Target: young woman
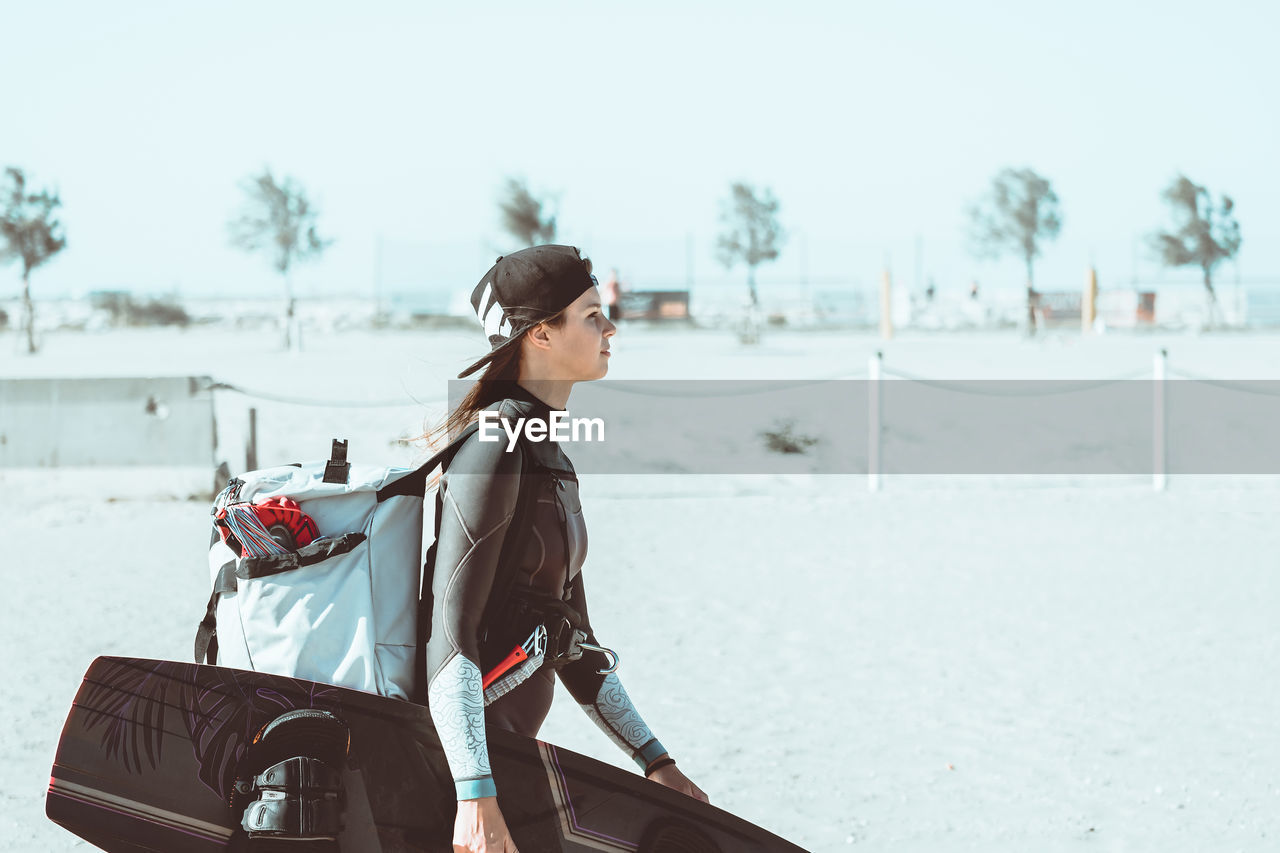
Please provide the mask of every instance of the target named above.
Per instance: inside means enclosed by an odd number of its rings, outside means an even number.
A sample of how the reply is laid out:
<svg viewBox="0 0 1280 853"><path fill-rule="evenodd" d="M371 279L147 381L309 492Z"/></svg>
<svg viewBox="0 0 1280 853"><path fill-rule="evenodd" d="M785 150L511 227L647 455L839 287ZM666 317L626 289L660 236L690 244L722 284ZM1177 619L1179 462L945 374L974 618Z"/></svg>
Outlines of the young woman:
<svg viewBox="0 0 1280 853"><path fill-rule="evenodd" d="M582 572L588 542L572 464L557 441L521 442L509 452L506 433L496 442L480 441L478 432L465 439L440 478L442 509L435 547L430 638L426 646L427 700L455 782L458 801L453 848L464 853L511 853L516 849L497 803L497 790L490 771L485 734L486 724L535 737L551 706L556 673L586 714L644 770L648 778L707 802L707 796L681 772L641 718L614 671L616 659L598 645L588 619ZM459 379L483 367L486 371L438 431L456 434L487 410L514 422L520 418L548 421L553 411L563 411L574 383L602 378L608 370L610 340L617 328L604 314L591 263L573 247L545 244L500 257L476 287L471 301L490 341L490 352L459 375ZM486 708L482 680L507 653L540 630L551 640L542 665Z"/></svg>

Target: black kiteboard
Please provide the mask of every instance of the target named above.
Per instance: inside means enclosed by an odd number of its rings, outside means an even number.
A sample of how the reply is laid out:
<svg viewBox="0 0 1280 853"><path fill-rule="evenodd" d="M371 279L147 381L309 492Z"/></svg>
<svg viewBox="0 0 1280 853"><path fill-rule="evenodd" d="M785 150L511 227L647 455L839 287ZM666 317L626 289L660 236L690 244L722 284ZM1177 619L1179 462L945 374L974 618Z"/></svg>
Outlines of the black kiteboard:
<svg viewBox="0 0 1280 853"><path fill-rule="evenodd" d="M102 656L90 665L62 732L46 801L47 817L105 851L252 851L272 849L348 853L448 852L456 808L454 784L426 707L309 681L214 666ZM799 847L722 810L615 767L535 739L490 728L487 742L501 809L521 853L553 851L627 851L631 853L750 853L754 851L802 851Z"/></svg>

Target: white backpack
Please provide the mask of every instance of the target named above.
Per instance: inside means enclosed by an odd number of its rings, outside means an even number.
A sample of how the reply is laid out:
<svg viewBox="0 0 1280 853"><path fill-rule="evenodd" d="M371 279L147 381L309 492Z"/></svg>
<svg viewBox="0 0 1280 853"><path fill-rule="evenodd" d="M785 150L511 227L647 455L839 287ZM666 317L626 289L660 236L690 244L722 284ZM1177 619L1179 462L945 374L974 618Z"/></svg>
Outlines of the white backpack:
<svg viewBox="0 0 1280 853"><path fill-rule="evenodd" d="M320 538L295 550L260 542L253 532L234 527L230 546L215 529L208 556L213 592L195 640L195 661L301 678L407 700L413 694L417 640L417 613L423 561L423 502L426 476L470 433L470 429L420 468L353 466L346 462L346 442L334 441L331 460L267 468L239 475L216 498L212 514L276 496L291 498L314 523ZM244 547L234 533L249 542L250 536L259 547Z"/></svg>

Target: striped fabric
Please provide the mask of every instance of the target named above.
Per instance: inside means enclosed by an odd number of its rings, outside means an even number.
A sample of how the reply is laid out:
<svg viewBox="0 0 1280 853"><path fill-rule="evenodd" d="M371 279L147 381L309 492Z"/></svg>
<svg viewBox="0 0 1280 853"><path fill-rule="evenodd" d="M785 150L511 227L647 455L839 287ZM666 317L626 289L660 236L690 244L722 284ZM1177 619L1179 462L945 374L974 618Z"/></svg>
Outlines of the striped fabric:
<svg viewBox="0 0 1280 853"><path fill-rule="evenodd" d="M536 656L530 657L514 668L499 678L483 691L483 700L486 707L513 690L526 680L540 667L544 660L544 654L537 654Z"/></svg>
<svg viewBox="0 0 1280 853"><path fill-rule="evenodd" d="M539 623L521 646L527 657L523 662L504 674L483 690L484 705L487 706L513 690L530 677L544 662L548 638L546 626Z"/></svg>
<svg viewBox="0 0 1280 853"><path fill-rule="evenodd" d="M242 557L253 557L287 553L288 549L273 539L254 511L252 504L229 504L218 515L219 520L223 521L241 544L243 549Z"/></svg>

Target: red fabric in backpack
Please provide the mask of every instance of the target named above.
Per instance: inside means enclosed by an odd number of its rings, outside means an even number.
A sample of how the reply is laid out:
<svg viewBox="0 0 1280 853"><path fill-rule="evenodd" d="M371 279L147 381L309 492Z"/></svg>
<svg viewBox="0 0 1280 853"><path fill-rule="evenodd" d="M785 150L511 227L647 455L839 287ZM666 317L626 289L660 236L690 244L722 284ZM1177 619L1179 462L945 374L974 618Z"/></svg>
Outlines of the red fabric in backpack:
<svg viewBox="0 0 1280 853"><path fill-rule="evenodd" d="M318 530L313 519L304 513L297 502L287 497L277 496L246 505L269 535L286 551L294 551L318 538ZM228 537L232 535L231 526L226 518L228 509L236 507L245 507L244 503L220 509L215 516L215 524L223 542L229 544ZM240 549L237 545L233 550L240 555Z"/></svg>
<svg viewBox="0 0 1280 853"><path fill-rule="evenodd" d="M260 502L254 502L251 509L275 540L281 541L281 532L287 532L290 542L280 542L292 551L312 542L319 535L314 521L304 513L296 502L286 497L273 497Z"/></svg>

